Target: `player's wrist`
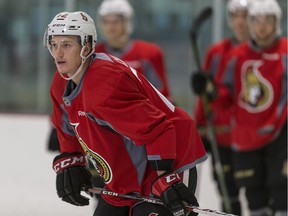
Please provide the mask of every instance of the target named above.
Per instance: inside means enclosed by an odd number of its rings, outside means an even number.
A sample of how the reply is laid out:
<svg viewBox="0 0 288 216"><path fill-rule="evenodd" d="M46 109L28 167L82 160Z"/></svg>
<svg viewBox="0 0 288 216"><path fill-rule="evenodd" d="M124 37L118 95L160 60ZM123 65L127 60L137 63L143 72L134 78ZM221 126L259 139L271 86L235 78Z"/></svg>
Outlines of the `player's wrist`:
<svg viewBox="0 0 288 216"><path fill-rule="evenodd" d="M173 164L175 160L173 159L163 159L161 160L149 160L149 164L153 170L160 171L172 170Z"/></svg>

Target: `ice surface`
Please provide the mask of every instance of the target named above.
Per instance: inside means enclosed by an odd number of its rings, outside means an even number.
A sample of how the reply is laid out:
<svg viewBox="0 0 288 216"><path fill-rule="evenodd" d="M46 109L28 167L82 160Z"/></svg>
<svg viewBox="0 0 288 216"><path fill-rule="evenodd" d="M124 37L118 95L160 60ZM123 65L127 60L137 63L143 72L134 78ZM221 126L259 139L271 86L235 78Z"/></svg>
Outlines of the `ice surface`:
<svg viewBox="0 0 288 216"><path fill-rule="evenodd" d="M10 115L0 114L0 137L1 141L0 172L0 216L15 216L19 215L24 216L85 216L92 216L96 203L94 199L89 206L83 207L79 207L71 205L60 200L57 196L55 186L55 174L51 167L52 161L57 153L52 153L47 151L47 141L50 130L50 124L49 117L44 115ZM211 180L210 167L210 161L208 160L199 167L199 179L197 195L201 207L217 210L221 210L219 204L219 199L214 182Z"/></svg>

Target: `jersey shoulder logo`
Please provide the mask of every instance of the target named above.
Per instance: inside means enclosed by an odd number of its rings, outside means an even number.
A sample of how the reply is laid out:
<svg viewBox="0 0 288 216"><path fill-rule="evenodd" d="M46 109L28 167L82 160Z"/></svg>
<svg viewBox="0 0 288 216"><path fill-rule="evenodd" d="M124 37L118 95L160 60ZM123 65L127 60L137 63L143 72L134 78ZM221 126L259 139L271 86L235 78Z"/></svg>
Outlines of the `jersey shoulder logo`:
<svg viewBox="0 0 288 216"><path fill-rule="evenodd" d="M270 82L262 76L261 71L261 67L264 63L261 61L249 60L244 63L241 69L241 91L238 100L239 105L246 110L251 113L255 113L260 112L268 108L271 104L273 100L274 94L272 86Z"/></svg>

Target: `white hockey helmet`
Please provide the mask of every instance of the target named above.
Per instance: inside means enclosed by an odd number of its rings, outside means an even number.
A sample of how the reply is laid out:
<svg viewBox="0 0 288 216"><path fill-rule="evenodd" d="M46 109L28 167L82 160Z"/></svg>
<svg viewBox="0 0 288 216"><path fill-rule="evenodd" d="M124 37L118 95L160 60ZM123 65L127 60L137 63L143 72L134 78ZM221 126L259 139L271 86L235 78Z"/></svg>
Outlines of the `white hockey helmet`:
<svg viewBox="0 0 288 216"><path fill-rule="evenodd" d="M276 35L279 36L280 36L282 32L281 28L281 24L282 12L280 7L277 1L275 0L253 0L248 10L248 16L250 21L253 16L262 15L274 15L276 19ZM252 35L253 37L253 30L251 27Z"/></svg>
<svg viewBox="0 0 288 216"><path fill-rule="evenodd" d="M97 13L100 17L108 15L120 15L124 17L128 23L127 30L128 34L132 33L133 29L133 25L132 20L134 15L134 11L128 0L103 0L101 4L98 9Z"/></svg>
<svg viewBox="0 0 288 216"><path fill-rule="evenodd" d="M49 45L49 41L51 36L58 35L73 35L80 36L81 41L81 45L84 46L88 41L89 36L93 37L92 38L92 47L95 47L97 39L97 37L96 28L93 19L86 13L81 11L78 11L74 12L62 12L56 15L48 26L46 30L46 38L45 45Z"/></svg>
<svg viewBox="0 0 288 216"><path fill-rule="evenodd" d="M230 15L236 13L238 11L248 11L248 7L250 3L251 0L229 0L226 7L226 12L228 19L227 18L229 26L231 26Z"/></svg>
<svg viewBox="0 0 288 216"><path fill-rule="evenodd" d="M240 10L248 10L249 2L251 1L247 0L229 0L229 2L227 4L227 12L230 13L235 13L235 11Z"/></svg>
<svg viewBox="0 0 288 216"><path fill-rule="evenodd" d="M129 2L126 0L103 0L98 10L98 14L101 16L103 16L113 14L117 14L122 15L126 18L130 19L133 17L134 13L133 9Z"/></svg>
<svg viewBox="0 0 288 216"><path fill-rule="evenodd" d="M62 12L56 15L46 29L43 41L45 47L47 47L51 53L50 45L50 41L52 36L67 35L67 36L72 35L79 36L81 41L82 48L80 53L80 57L83 58L79 67L72 77L65 77L60 73L63 78L67 80L71 80L79 74L83 67L84 62L95 52L94 48L96 44L97 38L96 28L93 20L87 13L80 11L74 12ZM86 56L83 55L86 45L89 41L91 37L91 52Z"/></svg>

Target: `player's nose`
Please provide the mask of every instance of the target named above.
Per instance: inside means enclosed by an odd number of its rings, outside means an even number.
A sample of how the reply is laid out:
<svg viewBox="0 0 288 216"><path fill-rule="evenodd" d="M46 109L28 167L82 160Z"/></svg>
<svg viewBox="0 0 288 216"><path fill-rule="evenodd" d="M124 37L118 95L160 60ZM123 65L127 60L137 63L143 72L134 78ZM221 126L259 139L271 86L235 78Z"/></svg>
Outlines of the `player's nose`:
<svg viewBox="0 0 288 216"><path fill-rule="evenodd" d="M63 57L64 55L63 49L59 46L59 48L58 46L55 50L54 48L54 58L58 59L59 58Z"/></svg>

